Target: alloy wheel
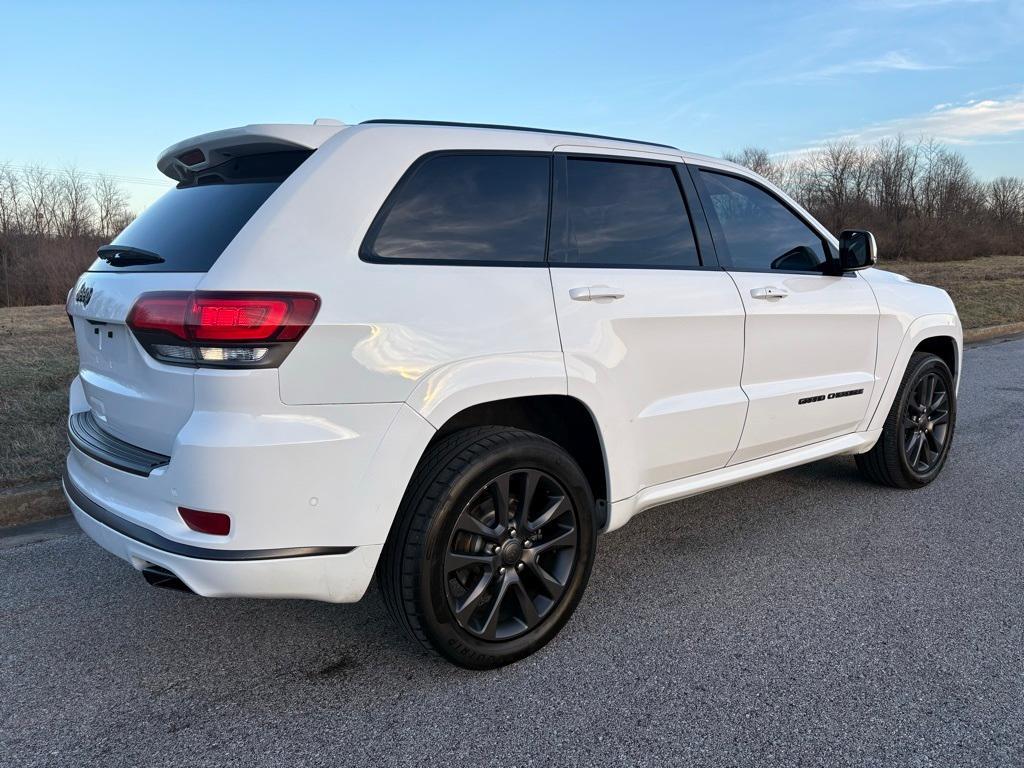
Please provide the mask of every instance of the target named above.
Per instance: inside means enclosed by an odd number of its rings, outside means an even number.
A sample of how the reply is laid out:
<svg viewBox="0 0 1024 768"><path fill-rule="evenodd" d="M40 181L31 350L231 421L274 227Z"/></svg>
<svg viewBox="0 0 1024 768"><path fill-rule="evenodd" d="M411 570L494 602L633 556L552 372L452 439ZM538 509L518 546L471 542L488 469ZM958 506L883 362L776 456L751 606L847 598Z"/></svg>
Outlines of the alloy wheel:
<svg viewBox="0 0 1024 768"><path fill-rule="evenodd" d="M578 532L577 511L563 486L551 474L535 469L517 469L500 475L484 485L459 514L449 539L443 563L445 590L451 613L458 625L476 637L489 641L505 641L524 634L539 625L561 599L567 588L577 556Z"/></svg>
<svg viewBox="0 0 1024 768"><path fill-rule="evenodd" d="M916 473L924 475L931 471L940 463L949 433L950 407L949 393L945 381L936 372L928 372L914 385L909 394L902 422L903 434L903 449L908 466Z"/></svg>

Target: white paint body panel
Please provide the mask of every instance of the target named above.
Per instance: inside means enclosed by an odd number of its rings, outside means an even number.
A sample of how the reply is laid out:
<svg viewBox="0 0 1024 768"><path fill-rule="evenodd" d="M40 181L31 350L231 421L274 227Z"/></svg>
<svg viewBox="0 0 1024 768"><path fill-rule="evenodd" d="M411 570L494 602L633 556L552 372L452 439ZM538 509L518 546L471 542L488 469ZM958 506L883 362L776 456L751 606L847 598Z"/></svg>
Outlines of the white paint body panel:
<svg viewBox="0 0 1024 768"><path fill-rule="evenodd" d="M874 386L878 308L870 286L857 275L848 277L731 271L746 311L746 338L742 383L750 403L743 437L731 463L740 463L852 432L863 418ZM818 402L799 404L800 399L863 388L863 394ZM751 292L766 287L777 287L787 292L785 298L768 300L754 298Z"/></svg>
<svg viewBox="0 0 1024 768"><path fill-rule="evenodd" d="M730 466L698 475L650 487L630 498L612 503L608 530L614 530L624 525L634 516L640 512L666 503L713 490L835 455L862 453L870 449L878 439L881 430L874 430L846 435L759 459Z"/></svg>
<svg viewBox="0 0 1024 768"><path fill-rule="evenodd" d="M140 568L149 562L169 569L200 594L354 601L365 591L408 482L429 441L449 419L471 406L516 397L555 395L575 397L593 415L607 466L612 528L644 508L818 458L870 449L916 343L933 335L961 336L959 321L946 294L871 269L854 279L744 274L722 271L375 264L358 259L359 244L385 199L412 163L427 152L449 149L588 152L673 162L695 160L756 178L734 166L672 150L613 140L504 130L394 125L326 126L251 126L189 139L168 150L161 161L173 176L175 155L197 146L213 153L266 146L319 148L254 214L206 275L86 273L95 295L88 308L74 307L82 364L69 396L72 413L92 408L112 435L170 456L170 463L145 477L123 473L71 449L67 477L94 502L175 542L215 549L267 549L310 546L356 546L350 555L242 562L195 560L161 552L117 533L74 509L83 528L101 545ZM127 342L114 359L90 350L90 319L122 332L129 307L144 290L312 291L323 299L316 321L279 369L242 371L175 368L153 361ZM216 538L187 529L177 512L178 505L231 514L232 534ZM865 396L802 412L795 404L799 396L864 385ZM586 285L610 285L625 294L619 300L571 301L568 290ZM791 292L783 304L750 301L749 288L779 282Z"/></svg>
<svg viewBox="0 0 1024 768"><path fill-rule="evenodd" d="M326 602L345 603L358 601L366 591L382 549L380 545L359 547L346 554L236 562L196 559L173 554L144 544L121 534L93 519L68 498L68 503L79 526L100 546L140 570L150 565L157 565L172 572L197 594L206 597L229 597L314 599Z"/></svg>
<svg viewBox="0 0 1024 768"><path fill-rule="evenodd" d="M589 406L603 436L608 459L610 499L626 498L646 486L724 466L738 446L748 402L739 384L743 360L743 307L731 279L721 270L672 270L577 268L551 268L551 277L565 357L569 393ZM619 300L572 301L570 289L590 285L610 285L625 295Z"/></svg>

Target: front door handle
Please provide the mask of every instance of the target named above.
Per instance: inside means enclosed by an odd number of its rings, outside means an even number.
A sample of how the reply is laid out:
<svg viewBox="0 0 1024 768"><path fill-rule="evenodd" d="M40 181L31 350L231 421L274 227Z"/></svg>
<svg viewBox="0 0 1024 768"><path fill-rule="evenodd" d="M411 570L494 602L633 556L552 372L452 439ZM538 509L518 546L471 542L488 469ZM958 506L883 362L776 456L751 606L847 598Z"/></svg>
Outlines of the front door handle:
<svg viewBox="0 0 1024 768"><path fill-rule="evenodd" d="M625 294L620 290L603 285L593 285L574 288L570 289L569 294L571 299L577 301L589 301L601 299L618 299L623 298Z"/></svg>
<svg viewBox="0 0 1024 768"><path fill-rule="evenodd" d="M782 299L790 294L784 289L772 286L767 286L758 288L751 289L750 294L752 298L772 301Z"/></svg>

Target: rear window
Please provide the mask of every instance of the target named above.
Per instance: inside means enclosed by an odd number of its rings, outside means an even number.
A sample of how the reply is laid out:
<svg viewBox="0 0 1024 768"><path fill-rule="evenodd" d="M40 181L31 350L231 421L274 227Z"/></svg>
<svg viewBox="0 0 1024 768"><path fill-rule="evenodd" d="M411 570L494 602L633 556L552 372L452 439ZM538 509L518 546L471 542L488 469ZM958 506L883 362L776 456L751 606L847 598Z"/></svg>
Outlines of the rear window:
<svg viewBox="0 0 1024 768"><path fill-rule="evenodd" d="M392 195L369 234L363 255L371 260L526 263L543 263L545 256L550 177L550 155L527 155L454 154L429 157L413 169Z"/></svg>
<svg viewBox="0 0 1024 768"><path fill-rule="evenodd" d="M254 214L311 151L277 153L238 158L204 171L193 182L180 184L146 209L102 251L115 257L97 258L89 271L207 272L224 250ZM120 260L125 266L118 266L117 250L110 246L126 246ZM131 257L141 251L161 259L140 259Z"/></svg>
<svg viewBox="0 0 1024 768"><path fill-rule="evenodd" d="M586 265L660 268L671 267L695 267L700 265L696 242L685 202L673 168L661 165L577 158L570 158L567 165L568 177L567 205L571 230L570 261Z"/></svg>

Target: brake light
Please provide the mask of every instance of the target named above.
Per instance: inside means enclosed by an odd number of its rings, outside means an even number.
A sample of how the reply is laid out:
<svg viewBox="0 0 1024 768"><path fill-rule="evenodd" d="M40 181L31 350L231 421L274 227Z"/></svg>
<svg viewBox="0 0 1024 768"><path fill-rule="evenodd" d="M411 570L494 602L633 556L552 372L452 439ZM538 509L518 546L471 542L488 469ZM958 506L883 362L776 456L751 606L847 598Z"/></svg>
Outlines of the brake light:
<svg viewBox="0 0 1024 768"><path fill-rule="evenodd" d="M199 532L213 535L226 536L230 531L230 518L227 514L202 511L179 507L178 510L179 514L190 529Z"/></svg>
<svg viewBox="0 0 1024 768"><path fill-rule="evenodd" d="M320 300L316 295L307 293L161 292L141 295L128 315L127 324L150 354L164 362L242 367L277 365L310 325L318 312Z"/></svg>

